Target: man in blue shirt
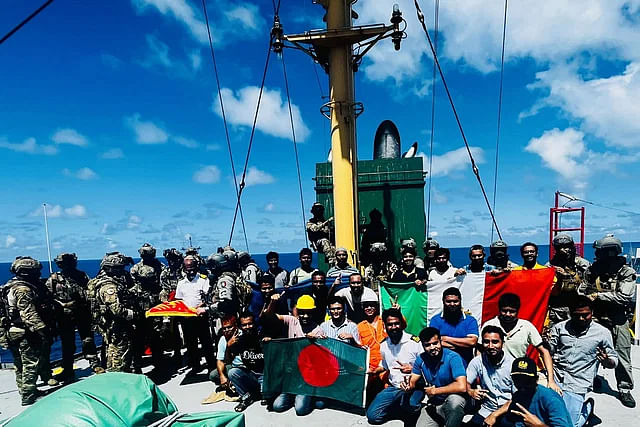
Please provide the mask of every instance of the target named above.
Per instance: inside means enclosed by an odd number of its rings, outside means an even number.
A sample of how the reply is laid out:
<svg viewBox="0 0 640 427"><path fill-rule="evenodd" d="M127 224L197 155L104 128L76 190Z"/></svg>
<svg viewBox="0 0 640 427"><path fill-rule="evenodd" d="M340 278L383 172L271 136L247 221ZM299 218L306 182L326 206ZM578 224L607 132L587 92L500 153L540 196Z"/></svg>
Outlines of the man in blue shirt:
<svg viewBox="0 0 640 427"><path fill-rule="evenodd" d="M407 392L415 390L419 380L422 378L426 384L424 391L428 398L427 407L421 412L417 424L421 426L434 427L444 426L449 427L460 426L464 415L466 400L464 396L467 386L465 367L462 358L455 352L443 347L439 330L432 327L427 327L420 332L419 336L424 352L415 361L408 383L404 382L401 386Z"/></svg>
<svg viewBox="0 0 640 427"><path fill-rule="evenodd" d="M443 312L432 317L429 326L438 329L442 338L442 346L456 352L462 357L465 362L465 367L473 357L473 350L478 341L479 330L477 321L473 316L465 314L462 310L461 298L461 294L458 288L454 287L450 287L443 292Z"/></svg>
<svg viewBox="0 0 640 427"><path fill-rule="evenodd" d="M537 384L538 377L537 368L534 361L527 357L514 359L511 371L512 380L517 390L513 395L512 400L506 403L500 408L489 415L484 421L484 426L492 426L496 425L513 427L536 426L563 427L574 427L561 395L552 390Z"/></svg>

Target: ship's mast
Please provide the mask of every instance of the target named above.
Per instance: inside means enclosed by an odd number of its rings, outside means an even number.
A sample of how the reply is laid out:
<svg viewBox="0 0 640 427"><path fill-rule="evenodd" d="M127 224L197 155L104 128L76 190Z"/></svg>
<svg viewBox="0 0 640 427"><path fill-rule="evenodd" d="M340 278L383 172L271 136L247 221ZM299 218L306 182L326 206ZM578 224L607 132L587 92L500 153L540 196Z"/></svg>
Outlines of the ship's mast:
<svg viewBox="0 0 640 427"><path fill-rule="evenodd" d="M350 254L352 263L358 263L357 255L359 243L358 233L357 160L356 127L356 117L363 112L363 105L355 101L354 88L354 76L365 54L379 41L390 37L398 51L401 39L405 37L402 14L394 4L391 25L378 24L352 27L352 19L357 19L357 14L352 11L352 5L357 0L313 0L326 10L325 20L327 24L327 30L315 30L300 34L281 36L282 30L277 19L278 32L273 42L274 50L281 51L285 41L308 54L325 69L329 76L330 101L321 107L321 112L331 121L332 167L335 234L336 247L345 247ZM353 45L358 46L355 53Z"/></svg>

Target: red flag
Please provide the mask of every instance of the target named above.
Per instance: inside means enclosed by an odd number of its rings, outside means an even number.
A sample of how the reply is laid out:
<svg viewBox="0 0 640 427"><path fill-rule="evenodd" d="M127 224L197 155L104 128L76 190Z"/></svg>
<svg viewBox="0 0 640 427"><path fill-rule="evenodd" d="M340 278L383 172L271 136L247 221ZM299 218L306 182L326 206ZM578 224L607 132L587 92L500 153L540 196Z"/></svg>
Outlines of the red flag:
<svg viewBox="0 0 640 427"><path fill-rule="evenodd" d="M196 310L188 306L181 300L176 300L163 303L153 307L145 313L145 317L159 316L163 317L170 316L175 316L188 317L197 316Z"/></svg>

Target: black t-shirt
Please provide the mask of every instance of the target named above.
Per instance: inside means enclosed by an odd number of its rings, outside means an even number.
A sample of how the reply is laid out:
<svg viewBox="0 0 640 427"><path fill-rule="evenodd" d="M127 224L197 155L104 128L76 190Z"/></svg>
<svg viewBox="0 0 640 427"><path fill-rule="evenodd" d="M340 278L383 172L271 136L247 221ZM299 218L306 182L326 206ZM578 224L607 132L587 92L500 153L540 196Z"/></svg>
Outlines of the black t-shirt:
<svg viewBox="0 0 640 427"><path fill-rule="evenodd" d="M418 267L414 267L414 269L410 274L405 274L404 270L401 268L396 271L392 277L391 281L398 283L414 282L417 280L425 281L429 277L425 269Z"/></svg>
<svg viewBox="0 0 640 427"><path fill-rule="evenodd" d="M256 373L262 373L264 369L264 355L260 335L248 335L244 333L238 337L236 342L233 346L229 347L229 350L233 356L239 355L245 367Z"/></svg>

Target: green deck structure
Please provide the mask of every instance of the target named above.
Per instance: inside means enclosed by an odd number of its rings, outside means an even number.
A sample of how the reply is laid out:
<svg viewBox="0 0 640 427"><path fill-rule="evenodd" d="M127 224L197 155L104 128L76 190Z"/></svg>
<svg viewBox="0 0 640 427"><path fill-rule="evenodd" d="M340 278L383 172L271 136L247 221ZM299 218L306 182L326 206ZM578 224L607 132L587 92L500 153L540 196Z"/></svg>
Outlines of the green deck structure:
<svg viewBox="0 0 640 427"><path fill-rule="evenodd" d="M423 255L421 247L426 235L426 223L424 195L425 178L422 156L413 158L383 159L358 161L358 174L359 222L361 227L369 222L369 213L374 209L378 209L382 214L382 219L387 231L387 246L391 254L395 259L399 259L399 240L411 237L415 239L419 249L419 254ZM325 217L330 218L333 214L332 170L331 163L316 163L316 200L325 206ZM362 238L362 232L360 232L360 242Z"/></svg>

